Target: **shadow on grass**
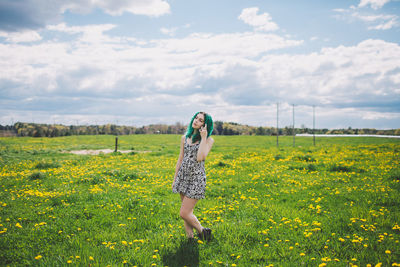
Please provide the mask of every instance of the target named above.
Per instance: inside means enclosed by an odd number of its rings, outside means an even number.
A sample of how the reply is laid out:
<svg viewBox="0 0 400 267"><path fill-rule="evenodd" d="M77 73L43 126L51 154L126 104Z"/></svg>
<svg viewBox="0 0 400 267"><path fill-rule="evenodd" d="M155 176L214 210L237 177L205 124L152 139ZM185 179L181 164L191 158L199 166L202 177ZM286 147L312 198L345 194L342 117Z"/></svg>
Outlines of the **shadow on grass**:
<svg viewBox="0 0 400 267"><path fill-rule="evenodd" d="M176 251L171 251L166 254L162 257L163 262L165 266L171 266L181 267L186 266L190 267L199 266L199 253L198 244L196 241L182 240L179 247Z"/></svg>

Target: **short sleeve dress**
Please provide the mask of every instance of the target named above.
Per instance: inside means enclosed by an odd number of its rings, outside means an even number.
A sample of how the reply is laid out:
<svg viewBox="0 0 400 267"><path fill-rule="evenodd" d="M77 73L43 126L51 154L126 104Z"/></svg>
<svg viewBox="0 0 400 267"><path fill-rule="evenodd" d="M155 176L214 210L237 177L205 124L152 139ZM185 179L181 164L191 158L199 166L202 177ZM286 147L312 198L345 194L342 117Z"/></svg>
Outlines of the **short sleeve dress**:
<svg viewBox="0 0 400 267"><path fill-rule="evenodd" d="M204 199L205 197L206 180L205 165L205 161L197 162L197 154L199 147L199 143L191 145L187 142L187 138L185 138L184 147L184 155L181 166L178 171L176 179L172 189L173 193L180 193L184 195L189 198L196 199Z"/></svg>

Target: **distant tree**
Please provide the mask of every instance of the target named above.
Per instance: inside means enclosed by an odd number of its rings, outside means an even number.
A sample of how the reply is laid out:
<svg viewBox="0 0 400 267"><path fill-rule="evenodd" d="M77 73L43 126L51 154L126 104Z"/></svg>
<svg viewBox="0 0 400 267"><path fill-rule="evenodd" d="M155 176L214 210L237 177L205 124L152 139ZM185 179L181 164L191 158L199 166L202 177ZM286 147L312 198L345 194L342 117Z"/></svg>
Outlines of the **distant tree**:
<svg viewBox="0 0 400 267"><path fill-rule="evenodd" d="M265 135L266 133L265 129L264 128L260 126L260 127L257 128L255 134L258 135Z"/></svg>

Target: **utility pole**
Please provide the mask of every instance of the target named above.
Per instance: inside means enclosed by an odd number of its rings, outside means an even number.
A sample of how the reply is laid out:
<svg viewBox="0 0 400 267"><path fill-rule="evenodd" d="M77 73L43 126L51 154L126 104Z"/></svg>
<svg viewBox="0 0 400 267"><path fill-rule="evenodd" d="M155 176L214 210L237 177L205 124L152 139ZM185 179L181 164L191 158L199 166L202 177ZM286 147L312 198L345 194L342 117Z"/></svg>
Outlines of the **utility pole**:
<svg viewBox="0 0 400 267"><path fill-rule="evenodd" d="M315 147L315 105L313 105L313 144Z"/></svg>
<svg viewBox="0 0 400 267"><path fill-rule="evenodd" d="M294 106L295 106L293 103L292 107L293 105L293 147L295 147L295 113Z"/></svg>
<svg viewBox="0 0 400 267"><path fill-rule="evenodd" d="M279 147L279 122L278 124L279 120L279 102L277 102L277 133L276 131L277 139L277 147Z"/></svg>

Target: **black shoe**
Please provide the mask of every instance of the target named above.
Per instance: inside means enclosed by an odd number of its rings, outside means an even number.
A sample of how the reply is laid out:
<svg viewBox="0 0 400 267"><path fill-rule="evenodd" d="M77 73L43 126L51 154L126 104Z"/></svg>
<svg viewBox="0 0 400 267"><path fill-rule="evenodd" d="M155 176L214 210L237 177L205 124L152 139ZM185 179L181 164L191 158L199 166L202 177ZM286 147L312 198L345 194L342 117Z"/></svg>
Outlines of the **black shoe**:
<svg viewBox="0 0 400 267"><path fill-rule="evenodd" d="M212 230L208 228L203 228L202 232L198 234L198 238L201 240L204 240L209 241L211 238L211 234Z"/></svg>

